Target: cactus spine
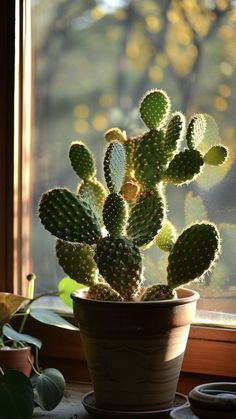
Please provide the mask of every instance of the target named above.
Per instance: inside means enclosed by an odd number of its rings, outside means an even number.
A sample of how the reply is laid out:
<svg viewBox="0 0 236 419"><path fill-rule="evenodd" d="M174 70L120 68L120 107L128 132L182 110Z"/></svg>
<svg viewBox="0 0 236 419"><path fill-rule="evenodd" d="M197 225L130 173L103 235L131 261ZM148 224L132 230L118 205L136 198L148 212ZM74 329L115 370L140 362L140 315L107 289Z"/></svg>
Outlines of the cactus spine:
<svg viewBox="0 0 236 419"><path fill-rule="evenodd" d="M185 134L185 116L180 112L176 112L169 116L171 104L168 96L163 90L153 89L144 96L140 105L140 116L146 127L144 133L131 137L119 128L112 128L105 133L105 140L108 142L104 160L104 174L107 186L102 185L96 177L95 159L88 147L80 141L76 141L71 144L69 155L72 167L80 179L76 195L65 188L55 188L44 193L39 202L39 217L44 227L57 238L56 251L59 263L68 276L89 287L87 297L93 299L111 301L133 300L138 301L151 301L176 298L175 288L201 277L212 269L220 253L220 237L216 225L206 221L188 226L178 237L174 225L166 219L167 209L166 198L164 192L165 184L181 185L191 183L203 171L205 165L219 166L227 160L228 149L221 144L212 144L208 152L203 145L205 136L209 135L209 120L212 127L212 118L206 115L196 114L191 118ZM154 244L169 254L168 261L166 284L158 283L147 288L143 285L143 250ZM183 148L183 139L188 148Z"/></svg>

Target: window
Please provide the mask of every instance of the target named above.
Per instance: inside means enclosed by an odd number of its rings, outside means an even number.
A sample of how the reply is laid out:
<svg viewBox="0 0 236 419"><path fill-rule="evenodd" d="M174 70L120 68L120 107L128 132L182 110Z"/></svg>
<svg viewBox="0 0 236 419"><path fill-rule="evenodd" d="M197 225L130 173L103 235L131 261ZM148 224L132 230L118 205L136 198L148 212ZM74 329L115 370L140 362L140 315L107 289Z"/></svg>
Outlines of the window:
<svg viewBox="0 0 236 419"><path fill-rule="evenodd" d="M147 68L138 64L144 33L152 39L169 39L167 33L173 23L178 24L178 13L174 10L175 2L158 2L164 7L156 9L156 2L147 2L148 9L139 2L112 2L114 9L107 9L107 2L54 1L16 1L17 9L14 1L2 0L0 17L2 34L0 41L2 56L1 100L0 183L2 194L0 202L0 224L1 238L0 255L1 267L0 286L3 291L21 290L21 280L29 270L35 270L41 281L41 289L54 288L61 273L56 266L52 243L42 228L40 242L49 249L37 260L40 249L33 246L39 236L39 226L35 211L40 193L49 187L61 183L73 188L76 184L65 156L70 141L79 137L87 140L94 152L99 152L106 117L108 126L123 124L126 115L125 128L133 129L136 114L127 96L126 86L130 87L130 97L136 101L146 89L157 85L165 88L174 98L174 107L184 109L185 100L182 102L181 80L186 79L196 91L189 103L189 113L200 111L211 113L219 123L222 137L231 150L230 166L222 176L225 183L220 182L221 189L217 192L219 198L224 192L223 207L216 208L216 221L228 224L229 250L225 254L229 259L230 275L227 283L217 290L219 298L225 291L227 304L223 310L221 304L216 307L217 312L230 311L228 303L232 300L232 315L234 311L234 293L235 281L233 265L235 245L234 220L235 207L233 179L235 170L233 100L235 95L233 88L235 81L235 58L232 52L235 32L235 11L232 4L226 1L206 2L203 15L210 17L209 22L213 25L210 33L205 30L209 27L200 24L200 17L191 20L192 24L197 21L204 41L201 45L201 60L195 68L199 66L201 76L195 76L197 83L191 82L191 73L181 75L181 70L173 69L175 61L160 51ZM235 348L235 330L194 326L191 332L184 365L185 372L234 377L236 373L232 361ZM22 80L23 50L26 63L30 56L22 48L25 32L22 27L23 18L30 22L29 13L31 6L33 31L32 56L32 86L31 120L23 121L19 112L19 136L19 149L13 147L14 106L14 78ZM78 379L75 363L80 369L80 379L88 377L81 345L77 354L77 336L68 335L62 338L58 331L47 332L44 326L33 324L39 336L43 336L45 361L51 356L61 366L69 378ZM98 81L98 73L89 69L95 66L92 58L98 60L102 70L103 66L98 51L103 51L110 38L114 43L110 47L116 63L120 63L122 72L107 83ZM47 31L41 31L42 39L38 37L38 25L47 25L50 34L54 32L55 58L51 57L53 49L45 43L44 49L53 64L54 58L58 59L51 76L45 69L46 63L37 58L38 45L46 39ZM138 43L138 54L136 43L131 44L125 51L124 61L120 61L122 49L116 49L131 36L130 26L121 23L125 21L130 8L134 9L137 20L134 29L143 28ZM19 206L15 214L16 224L13 229L13 150L20 161L19 180L18 197ZM61 45L66 53L74 55L67 47L69 42L80 59L79 64L71 66L66 58L62 56ZM28 92L23 90L19 84L19 98L15 97L15 108L21 110L22 98L30 105ZM21 141L21 123L25 129L31 127L31 144ZM57 94L57 87L70 80L61 98L51 97L49 93ZM40 135L41 122L35 118L40 109L43 114L52 118L44 120L45 126ZM195 18L199 6L194 1L183 3L190 5L189 14L193 8ZM46 71L48 85L39 83L41 70ZM14 68L15 53L14 42L19 50L19 66ZM138 93L134 88L140 75L143 84ZM112 70L117 67L107 59L105 68ZM23 175L31 185L22 190ZM20 37L14 24L15 11L16 11ZM114 84L117 89L112 100L109 96ZM200 188L199 184L188 197L193 198ZM164 32L162 19L165 14L168 18ZM64 80L55 75L61 64L65 67L59 68ZM20 240L14 241L13 231L18 231ZM207 188L202 196L210 204ZM99 38L101 48L95 49L94 42ZM79 17L80 30L72 23ZM193 32L186 30L191 40L195 39ZM68 345L72 348L71 359L68 359ZM87 37L92 30L90 50ZM49 270L39 271L40 266L49 266ZM180 52L188 44L179 43ZM76 83L72 82L71 73L76 74ZM225 278L225 273L218 275L219 281ZM118 104L123 109L123 113L117 111ZM55 141L54 148L50 149L53 137ZM73 93L71 99L66 95L69 91ZM193 387L192 374L188 379ZM152 49L146 48L150 58ZM82 80L77 77L79 69L81 73ZM204 365L200 365L199 359L204 359ZM69 34L65 34L68 21ZM41 109L42 103L47 105L46 109ZM60 35L61 42L56 38L56 33ZM209 208L214 207L218 197ZM177 71L175 80L172 71ZM15 265L15 280L12 279ZM147 28L143 33L144 21ZM124 79L125 69L129 71ZM61 342L68 342L64 348ZM149 71L144 76L144 68ZM29 87L29 75L26 83ZM24 118L30 115L24 112ZM87 89L90 94L82 92ZM30 203L31 210L26 209ZM13 252L14 244L17 252Z"/></svg>
<svg viewBox="0 0 236 419"><path fill-rule="evenodd" d="M231 2L223 1L198 3L194 0L187 2L142 2L122 0L111 1L107 0L85 2L57 0L53 2L42 0L31 0L32 36L32 116L30 172L30 229L26 238L29 243L31 269L37 273L41 290L55 288L63 273L56 262L53 240L43 229L37 217L37 205L42 192L56 185L65 185L73 190L78 182L71 169L67 155L70 142L75 139L83 139L91 148L101 163L105 144L103 133L108 127L119 126L130 135L140 130L141 125L138 118L136 105L146 90L155 87L164 88L170 95L173 101L173 110L180 109L188 115L199 112L210 113L219 123L220 133L210 119L213 142L221 141L230 148L230 159L225 166L217 168L208 167L197 181L186 187L178 188L169 186L167 192L171 218L181 231L184 225L207 217L218 224L223 240L222 255L213 274L213 281L206 280L203 287L198 288L202 297L199 303L199 321L233 324L235 320L236 287L234 254L236 247L236 233L235 216L236 212L235 177L235 124L233 112L235 69L236 64L234 54L236 10ZM166 256L153 247L145 256L147 280L151 283L165 278ZM97 171L101 177L101 164Z"/></svg>

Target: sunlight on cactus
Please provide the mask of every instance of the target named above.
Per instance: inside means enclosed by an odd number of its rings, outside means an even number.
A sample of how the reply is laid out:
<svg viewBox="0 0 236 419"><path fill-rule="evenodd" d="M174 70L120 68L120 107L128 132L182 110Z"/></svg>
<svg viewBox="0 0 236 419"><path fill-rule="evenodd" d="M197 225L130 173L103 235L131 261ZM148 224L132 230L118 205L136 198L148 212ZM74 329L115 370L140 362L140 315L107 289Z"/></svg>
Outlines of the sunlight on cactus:
<svg viewBox="0 0 236 419"><path fill-rule="evenodd" d="M219 166L226 161L228 154L227 148L220 144L217 136L216 143L203 147L204 140L210 130L204 114L197 114L192 116L186 127L185 116L180 112L170 113L171 104L168 95L163 90L153 89L144 96L140 105L140 116L147 128L142 135L127 137L126 133L118 128L112 128L105 132L105 139L108 143L104 161L104 173L106 188L96 178L95 159L87 146L80 141L72 143L69 152L70 161L75 172L81 180L75 194L64 188L56 188L44 193L41 198L39 206L39 216L44 227L57 238L56 252L59 263L67 275L78 282L88 286L87 298L112 301L133 300L148 301L176 298L176 288L200 278L212 269L221 249L220 236L217 228L213 223L206 221L204 207L198 202L204 216L202 220L189 225L178 236L175 227L167 218L168 207L165 189L168 184L181 185L190 183L203 173L206 165ZM159 282L148 287L144 286L143 268L144 250L155 244L163 251L169 253L166 278L159 278ZM195 205L194 197L189 196L185 205Z"/></svg>

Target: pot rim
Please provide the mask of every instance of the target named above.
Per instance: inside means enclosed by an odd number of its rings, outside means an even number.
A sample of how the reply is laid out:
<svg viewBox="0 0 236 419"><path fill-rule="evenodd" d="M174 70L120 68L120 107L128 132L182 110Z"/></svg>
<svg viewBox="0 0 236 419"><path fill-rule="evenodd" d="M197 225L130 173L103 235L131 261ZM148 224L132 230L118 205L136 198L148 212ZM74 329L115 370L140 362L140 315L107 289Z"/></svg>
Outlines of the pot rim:
<svg viewBox="0 0 236 419"><path fill-rule="evenodd" d="M146 306L149 305L172 306L181 305L197 301L201 297L197 291L185 288L180 288L176 289L177 294L178 298L162 300L154 301L109 301L90 299L87 298L85 294L89 288L82 288L84 289L79 289L71 293L71 297L74 302L78 302L78 301L82 302L86 304L92 304L112 306L121 305L126 305L133 306L142 305Z"/></svg>
<svg viewBox="0 0 236 419"><path fill-rule="evenodd" d="M4 346L6 347L2 347L1 346L0 351L5 351L7 352L12 351L10 352L23 351L29 350L33 349L29 346L27 346L15 348L8 346Z"/></svg>

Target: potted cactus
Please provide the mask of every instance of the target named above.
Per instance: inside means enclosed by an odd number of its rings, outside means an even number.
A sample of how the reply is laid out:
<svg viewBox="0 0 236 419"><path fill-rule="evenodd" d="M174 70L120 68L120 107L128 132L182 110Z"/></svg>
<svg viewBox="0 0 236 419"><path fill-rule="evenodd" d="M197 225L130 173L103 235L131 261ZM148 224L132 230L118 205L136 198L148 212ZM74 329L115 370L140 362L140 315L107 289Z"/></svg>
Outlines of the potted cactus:
<svg viewBox="0 0 236 419"><path fill-rule="evenodd" d="M206 129L206 120L203 114L195 114L186 126L184 115L180 112L170 113L170 99L164 91L155 89L146 93L140 103L140 116L147 128L143 134L130 137L118 128L112 128L104 134L108 144L104 160L104 174L106 187L97 180L94 157L86 145L78 140L70 145L69 156L73 169L81 180L75 193L60 187L49 190L42 195L39 206L39 216L44 227L56 237L56 254L60 265L69 277L88 287L72 294L74 314L79 324L94 388L97 408L119 412L152 412L172 407L190 325L195 312L198 293L181 287L186 284L201 277L212 268L220 252L220 237L217 228L212 222L206 221L190 225L177 237L175 228L167 217L167 201L165 190L167 183L181 185L193 181L202 171L205 164L216 165L223 164L227 157L227 148L217 143L204 154L200 151L199 146L204 137ZM146 248L156 244L161 250L169 253L168 260L167 277L159 279L155 285L146 286L143 277L143 262Z"/></svg>

